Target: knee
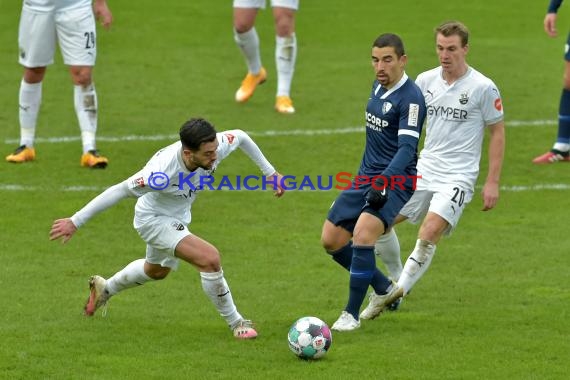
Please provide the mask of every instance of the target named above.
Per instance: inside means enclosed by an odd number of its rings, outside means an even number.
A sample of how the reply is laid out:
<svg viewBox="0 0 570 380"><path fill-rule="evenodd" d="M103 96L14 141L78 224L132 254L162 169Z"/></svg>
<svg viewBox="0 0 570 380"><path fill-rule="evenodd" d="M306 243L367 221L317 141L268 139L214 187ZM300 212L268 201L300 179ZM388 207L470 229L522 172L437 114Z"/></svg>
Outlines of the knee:
<svg viewBox="0 0 570 380"><path fill-rule="evenodd" d="M291 37L294 33L294 29L291 24L285 23L280 23L276 24L276 32L277 36L282 37Z"/></svg>
<svg viewBox="0 0 570 380"><path fill-rule="evenodd" d="M275 26L276 34L281 37L287 37L292 35L295 31L294 12L283 12L276 16L275 21Z"/></svg>
<svg viewBox="0 0 570 380"><path fill-rule="evenodd" d="M370 230L363 228L355 228L353 238L353 244L357 246L370 246L374 245L376 241L379 236L374 235Z"/></svg>
<svg viewBox="0 0 570 380"><path fill-rule="evenodd" d="M326 252L330 254L330 253L342 248L342 244L339 243L338 240L329 234L325 233L323 233L321 237L321 243Z"/></svg>
<svg viewBox="0 0 570 380"><path fill-rule="evenodd" d="M221 270L221 263L220 254L218 250L214 248L208 251L196 265L201 272L217 272Z"/></svg>
<svg viewBox="0 0 570 380"><path fill-rule="evenodd" d="M39 83L44 80L43 79L45 75L46 69L46 67L40 67L36 68L25 68L24 73L24 81L27 83L32 84Z"/></svg>
<svg viewBox="0 0 570 380"><path fill-rule="evenodd" d="M83 66L81 67L73 67L70 69L72 80L75 85L86 86L90 85L92 81L92 71L91 67L87 66Z"/></svg>
<svg viewBox="0 0 570 380"><path fill-rule="evenodd" d="M434 243L434 244L438 242L440 238L444 231L443 229L439 227L432 224L426 224L421 226L419 232L418 236L421 240Z"/></svg>
<svg viewBox="0 0 570 380"><path fill-rule="evenodd" d="M170 268L166 267L157 266L153 266L149 268L147 266L145 269L145 274L154 280L161 280L167 277L167 276L170 272Z"/></svg>
<svg viewBox="0 0 570 380"><path fill-rule="evenodd" d="M322 245L326 252L330 254L330 253L335 251L336 246L332 243L328 241L322 240L321 241Z"/></svg>
<svg viewBox="0 0 570 380"><path fill-rule="evenodd" d="M253 28L253 25L249 24L250 23L237 22L235 23L234 24L234 29L236 34L241 34L245 33L249 31Z"/></svg>

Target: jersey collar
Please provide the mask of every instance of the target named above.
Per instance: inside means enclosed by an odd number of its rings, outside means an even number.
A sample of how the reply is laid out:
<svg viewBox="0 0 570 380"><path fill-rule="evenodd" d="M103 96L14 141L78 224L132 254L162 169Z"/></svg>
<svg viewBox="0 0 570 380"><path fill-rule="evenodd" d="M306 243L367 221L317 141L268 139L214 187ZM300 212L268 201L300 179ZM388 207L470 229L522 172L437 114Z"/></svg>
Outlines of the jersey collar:
<svg viewBox="0 0 570 380"><path fill-rule="evenodd" d="M404 71L402 78L390 89L385 92L380 98L381 99L386 99L389 95L397 90L404 85L404 83L408 80L408 76ZM382 87L379 83L375 91L375 95L377 95L377 94Z"/></svg>

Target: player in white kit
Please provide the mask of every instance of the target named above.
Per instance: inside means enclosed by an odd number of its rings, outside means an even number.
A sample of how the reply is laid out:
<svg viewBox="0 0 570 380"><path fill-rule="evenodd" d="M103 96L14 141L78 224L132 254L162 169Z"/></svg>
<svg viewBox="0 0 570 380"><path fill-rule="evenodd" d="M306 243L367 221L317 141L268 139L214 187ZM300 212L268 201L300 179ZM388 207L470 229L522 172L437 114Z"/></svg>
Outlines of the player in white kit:
<svg viewBox="0 0 570 380"><path fill-rule="evenodd" d="M436 45L440 66L420 74L415 80L425 97L427 107L426 136L417 166L419 177L415 193L403 208L396 219L398 223L407 219L414 223L422 221L415 247L402 269L399 244L394 230L381 237L376 244L376 254L381 257L392 277L407 294L428 268L436 249L436 245L444 234L448 236L456 226L466 205L472 200L475 185L479 172L479 165L485 128L489 130L489 167L482 193L484 211L494 208L499 198L499 183L504 153L505 139L502 102L499 91L493 81L468 65L466 60L469 32L461 22L451 21L442 24L435 29ZM376 296L372 291L369 304L360 317L364 319L372 319L379 315Z"/></svg>
<svg viewBox="0 0 570 380"><path fill-rule="evenodd" d="M290 90L295 67L297 51L297 43L295 31L295 16L299 6L299 0L271 0L271 5L275 22L276 39L275 54L275 60L278 80L275 107L276 111L285 114L290 114L295 112L290 94ZM255 22L259 9L265 8L266 0L233 0L233 9L234 38L246 61L248 72L235 95L236 101L240 103L247 102L254 92L257 86L265 82L267 77L267 73L261 62L259 38L255 26Z"/></svg>
<svg viewBox="0 0 570 380"><path fill-rule="evenodd" d="M47 68L54 60L56 40L62 54L64 63L68 66L74 86L74 105L81 132L83 151L80 162L81 166L93 168L106 168L109 159L100 155L96 148L97 112L98 112L96 91L92 79L92 72L96 58L96 33L95 16L99 19L105 28L109 28L112 22L112 15L105 0L44 0L24 0L19 27L19 62L24 68L24 74L20 85L19 100L20 146L11 154L6 157L7 162L21 163L35 160L36 155L34 145L36 127L42 96L42 84Z"/></svg>
<svg viewBox="0 0 570 380"><path fill-rule="evenodd" d="M272 166L252 139L242 130L233 130L217 133L212 125L204 119L191 119L180 128L180 140L158 151L148 162L145 167L127 179L107 189L71 217L54 221L50 234L50 240L61 238L65 244L78 229L96 214L110 207L122 199L129 197L138 197L135 208L134 227L147 245L145 259L135 260L107 280L97 275L90 278L90 295L85 308L85 314L91 317L100 306L105 306L109 298L121 291L150 281L164 279L171 270L177 268L180 258L198 269L204 291L233 331L235 337L242 339L254 338L258 335L251 321L244 319L237 310L222 270L219 251L211 244L187 230L191 220L191 207L202 187L205 179L210 179L220 162L239 147L243 150L274 186L276 196L283 196L282 177Z"/></svg>

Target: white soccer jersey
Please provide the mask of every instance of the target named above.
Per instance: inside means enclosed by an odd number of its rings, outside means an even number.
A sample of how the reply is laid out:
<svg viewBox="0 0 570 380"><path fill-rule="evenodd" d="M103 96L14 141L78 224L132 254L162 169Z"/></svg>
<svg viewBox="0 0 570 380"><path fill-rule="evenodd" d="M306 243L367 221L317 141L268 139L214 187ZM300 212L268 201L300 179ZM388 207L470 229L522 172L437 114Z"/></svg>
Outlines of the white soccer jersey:
<svg viewBox="0 0 570 380"><path fill-rule="evenodd" d="M83 7L87 7L91 6L92 2L91 0L24 0L23 7L30 11L41 12L64 11Z"/></svg>
<svg viewBox="0 0 570 380"><path fill-rule="evenodd" d="M187 169L181 157L182 146L181 142L174 143L158 151L148 162L145 167L127 180L129 189L138 199L135 208L134 227L138 228L150 219L157 215L173 216L187 225L191 222L191 206L201 188L200 184L204 177L212 175L219 163L231 153L239 147L252 159L266 176L273 174L275 170L248 135L240 130L232 130L217 133L217 139L219 143L217 150L217 158L211 170L206 170L199 168L192 172Z"/></svg>
<svg viewBox="0 0 570 380"><path fill-rule="evenodd" d="M450 85L443 79L441 66L418 75L416 82L424 95L427 107L426 136L417 166L418 174L429 178L430 186L434 189L440 184L458 183L473 189L478 175L485 126L500 122L503 118L503 110L500 94L494 82L470 66L465 75Z"/></svg>

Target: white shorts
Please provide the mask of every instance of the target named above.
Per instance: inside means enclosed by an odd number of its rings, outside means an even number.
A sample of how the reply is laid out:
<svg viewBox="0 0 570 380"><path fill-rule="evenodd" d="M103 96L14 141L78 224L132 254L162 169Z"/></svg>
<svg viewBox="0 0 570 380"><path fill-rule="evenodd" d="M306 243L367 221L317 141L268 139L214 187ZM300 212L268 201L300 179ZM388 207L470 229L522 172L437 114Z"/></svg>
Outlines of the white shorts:
<svg viewBox="0 0 570 380"><path fill-rule="evenodd" d="M66 11L60 11L53 13L37 13L26 9L22 10L19 27L19 63L25 67L44 67L54 62L55 45L57 40L65 64L72 66L94 66L96 58L96 24L91 6Z"/></svg>
<svg viewBox="0 0 570 380"><path fill-rule="evenodd" d="M266 5L266 0L233 0L233 8L258 8L265 9ZM291 9L298 10L299 6L299 0L271 0L271 7L278 7L287 8Z"/></svg>
<svg viewBox="0 0 570 380"><path fill-rule="evenodd" d="M442 217L449 223L449 227L444 231L444 235L450 235L457 225L465 207L472 199L473 195L473 191L454 184L447 185L439 185L437 190L417 189L409 200L399 212L403 216L407 217L409 221L415 224L421 222L424 218L428 211L436 214Z"/></svg>
<svg viewBox="0 0 570 380"><path fill-rule="evenodd" d="M136 229L143 240L147 243L146 256L146 261L152 264L156 264L176 270L179 263L179 259L175 257L175 249L177 245L182 239L191 234L185 225L175 218L164 216L156 216L146 223Z"/></svg>

